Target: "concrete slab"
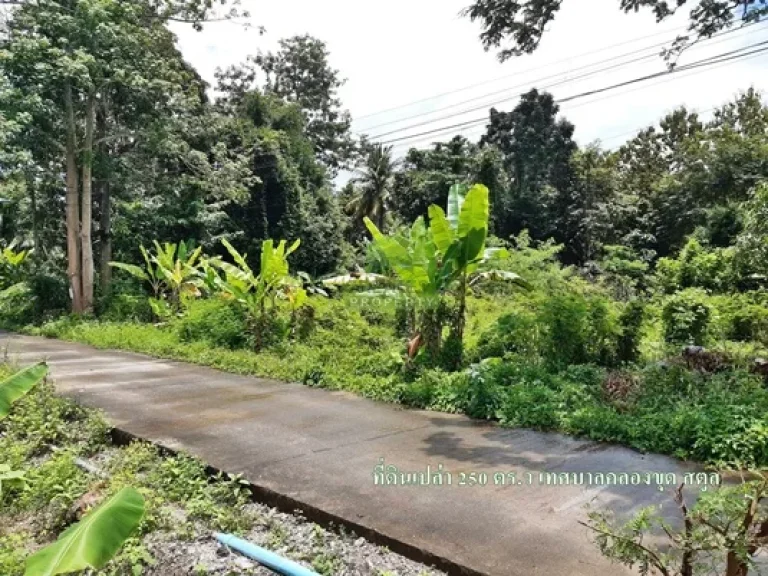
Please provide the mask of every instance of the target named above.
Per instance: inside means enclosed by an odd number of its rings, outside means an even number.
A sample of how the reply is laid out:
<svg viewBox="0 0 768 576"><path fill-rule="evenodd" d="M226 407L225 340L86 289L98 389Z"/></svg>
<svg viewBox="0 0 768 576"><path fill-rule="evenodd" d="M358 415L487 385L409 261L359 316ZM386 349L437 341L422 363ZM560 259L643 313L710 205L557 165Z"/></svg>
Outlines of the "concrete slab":
<svg viewBox="0 0 768 576"><path fill-rule="evenodd" d="M405 551L445 560L444 566L457 573L499 575L622 575L630 572L603 559L592 543L587 529L577 523L586 518L585 506L610 507L622 516L650 504L661 504L673 511L670 485L663 492L656 484L620 485L613 483L546 485L556 473L603 472L676 473L679 479L693 467L670 458L641 454L619 447L526 430L509 430L455 415L407 410L342 393L230 374L178 362L159 360L136 354L99 350L83 345L3 333L2 342L11 357L25 363L47 359L59 390L87 405L102 409L116 426L132 434L195 454L218 469L244 474L248 480L299 505L351 523ZM407 472L442 470L451 474L451 485L374 486L374 468L381 459ZM496 484L494 473L505 472L506 484ZM469 485L472 473L478 476L477 485Z"/></svg>

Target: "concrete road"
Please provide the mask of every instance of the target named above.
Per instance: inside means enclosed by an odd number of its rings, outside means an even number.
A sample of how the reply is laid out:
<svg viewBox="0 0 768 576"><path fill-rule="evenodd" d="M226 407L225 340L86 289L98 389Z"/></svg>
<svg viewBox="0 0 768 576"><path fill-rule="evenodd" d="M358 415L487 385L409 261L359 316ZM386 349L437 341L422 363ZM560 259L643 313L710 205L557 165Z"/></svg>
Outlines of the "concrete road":
<svg viewBox="0 0 768 576"><path fill-rule="evenodd" d="M586 576L630 574L624 568L605 561L591 542L589 531L577 523L586 517L585 506L611 508L621 516L648 504L661 504L672 513L671 485L662 490L655 484L618 485L610 479L574 485L540 485L553 478L540 473L589 472L675 472L680 479L690 468L677 460L555 434L504 429L460 416L402 409L343 393L308 388L300 385L234 375L188 364L159 360L137 354L97 350L89 346L4 333L1 342L21 364L47 359L60 392L103 411L117 428L173 448L186 450L222 470L241 474L285 505L315 512L318 518L342 520L398 551L435 562L454 573L499 575L557 575ZM374 485L374 468L381 460L406 472L442 471L451 474L451 484L425 486L419 476L416 485ZM496 472L515 473L514 482L496 483Z"/></svg>

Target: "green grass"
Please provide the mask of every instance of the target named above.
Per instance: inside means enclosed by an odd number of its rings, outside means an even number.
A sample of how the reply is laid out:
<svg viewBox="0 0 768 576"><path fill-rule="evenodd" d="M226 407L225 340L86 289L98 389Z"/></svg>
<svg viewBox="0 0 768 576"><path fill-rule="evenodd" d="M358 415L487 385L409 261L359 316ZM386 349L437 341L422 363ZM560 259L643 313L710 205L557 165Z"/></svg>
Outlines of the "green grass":
<svg viewBox="0 0 768 576"><path fill-rule="evenodd" d="M602 333L587 325L590 336L576 333L559 321L548 328L537 315L544 297L533 295L469 299L469 321L467 325L467 357L480 364L455 373L417 367L403 371L404 335L397 334L394 304L384 301L369 305L350 295L338 300L316 300L315 328L307 338L289 337L259 352L213 345L206 335L205 318L215 318L216 341L228 342L244 328L235 317L215 309L224 304L199 303L202 312L193 310L185 318L163 326L125 322L97 322L65 317L30 330L42 335L90 344L97 347L127 350L209 366L234 373L299 382L312 386L350 391L369 398L496 421L505 426L557 431L601 441L620 443L642 451L662 453L715 465L740 468L768 465L768 392L760 379L737 367L765 348L755 342L721 342L720 348L728 350L740 362L719 374L705 375L676 365L659 369L659 361L676 350L661 342L660 306L652 303L643 331L642 348L647 364L645 368L625 368L634 385L617 397L606 391L605 378L610 369L593 366L568 366L545 356L546 349L556 353L559 338L582 339L587 354L600 361L589 349L591 334L607 338L616 331L609 320ZM495 336L497 319L505 315L513 322ZM569 332L561 335L546 332L555 329ZM585 316L575 316L576 321L586 321Z"/></svg>
<svg viewBox="0 0 768 576"><path fill-rule="evenodd" d="M23 485L4 486L0 502L0 570L7 576L21 575L24 570L24 559L38 548L52 541L74 520L73 511L81 498L90 495L99 500L115 493L128 484L137 488L145 498L147 512L137 532L113 562L99 574L134 573L153 559L142 543L143 537L154 532L181 533L186 524L197 525L191 529L197 535L201 529L241 532L250 528L258 519L243 510L249 495L236 478L211 483L201 462L189 456L162 457L156 448L146 443L136 443L124 448L112 447L108 440L108 426L98 413L54 395L52 383L44 383L14 405L11 415L0 424L0 461L25 473ZM99 465L107 472L104 477L93 476L78 465L78 459L87 459L100 453Z"/></svg>

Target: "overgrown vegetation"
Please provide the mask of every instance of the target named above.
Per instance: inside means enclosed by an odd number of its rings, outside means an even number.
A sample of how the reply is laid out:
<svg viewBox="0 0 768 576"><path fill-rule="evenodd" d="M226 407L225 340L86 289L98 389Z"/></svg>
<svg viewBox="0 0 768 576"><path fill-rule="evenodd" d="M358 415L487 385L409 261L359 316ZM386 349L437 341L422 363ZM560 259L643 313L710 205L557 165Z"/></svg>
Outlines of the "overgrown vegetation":
<svg viewBox="0 0 768 576"><path fill-rule="evenodd" d="M227 370L284 379L428 409L462 413L512 426L558 431L731 468L768 468L768 107L752 88L716 108L708 120L681 106L612 151L595 144L579 147L552 94L532 89L509 111L490 110L487 128L477 143L460 136L394 157L393 148L353 136L338 91L344 80L329 64L325 43L308 35L281 40L279 48L217 73L216 98L178 50L168 22L182 19L200 29L214 15L210 1L47 0L14 2L0 28L0 238L0 325L5 328L202 363ZM466 13L486 26L482 40L488 48L512 37L518 51L533 51L560 2L478 2ZM751 24L767 11L748 2L714 1L707 10L690 13L694 37L708 37L733 25L735 4L744 4L742 20ZM68 460L50 453L45 463L64 483L38 482L43 494L72 480L73 494L85 488ZM3 493L20 489L13 465L46 451L27 453L25 448L0 469ZM358 167L358 175L339 191L333 188L338 171ZM604 551L627 563L639 551L605 546ZM673 14L665 2L643 2L662 20ZM692 38L671 46L673 56ZM189 493L210 503L208 492ZM130 551L142 563L143 551Z"/></svg>
<svg viewBox="0 0 768 576"><path fill-rule="evenodd" d="M297 529L266 507L250 503L250 493L239 477L209 478L203 463L187 455L166 455L151 445L140 441L124 447L111 445L108 425L98 413L55 395L52 382L43 382L16 401L7 418L0 421L0 545L0 571L5 576L70 573L82 557L93 558L82 545L70 547L78 554L56 555L56 572L50 560L37 553L82 519L94 518L87 512L113 494L143 499L146 509L138 527L113 559L100 570L88 570L88 574L116 575L189 573L190 563L197 563L196 574L208 574L208 568L197 560L214 558L219 565L209 573L250 573L235 562L236 556L217 558L213 531L231 532L242 535L304 563L324 575L332 576L342 568L369 574L377 573L376 564L386 565L386 553L367 566L345 566L345 559L337 555L338 541L329 546L331 539L356 539L355 535L337 536L316 526L307 525L301 533L314 533L314 539L297 549L291 530ZM180 558L174 547L186 543L199 549ZM117 541L113 527L88 536L108 535L113 543ZM12 373L4 364L0 368L2 377ZM69 531L69 538L82 536ZM293 523L307 523L298 517Z"/></svg>

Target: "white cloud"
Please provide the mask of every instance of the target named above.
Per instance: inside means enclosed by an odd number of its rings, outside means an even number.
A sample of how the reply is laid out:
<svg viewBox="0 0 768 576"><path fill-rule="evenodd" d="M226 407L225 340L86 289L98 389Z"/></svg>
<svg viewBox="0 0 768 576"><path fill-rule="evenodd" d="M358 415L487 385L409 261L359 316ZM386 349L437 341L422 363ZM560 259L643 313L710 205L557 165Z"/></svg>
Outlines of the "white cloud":
<svg viewBox="0 0 768 576"><path fill-rule="evenodd" d="M183 54L211 82L215 68L242 62L247 55L276 48L278 39L306 32L325 41L331 53L331 63L348 79L340 94L355 119L354 129L378 134L505 98L531 88L548 84L540 79L570 72L570 78L583 73L582 66L673 39L687 21L687 13L658 25L649 12L623 14L617 0L591 0L587 3L569 0L547 32L537 53L500 64L492 52L484 52L478 38L479 25L457 15L470 0L392 0L382 3L347 0L287 0L271 3L244 0L244 7L252 12L251 22L268 30L262 37L255 29L245 30L233 23L210 23L200 34L186 27L175 27ZM576 138L583 143L600 138L613 147L632 130L651 123L680 104L704 111L720 104L752 85L765 91L768 87L764 54L743 62L729 63L710 70L683 73L564 104L561 111L577 126ZM558 98L624 81L665 69L661 57L651 59L550 89ZM714 40L683 55L682 64L727 51L765 39L768 29L762 24ZM485 116L485 111L476 111L393 135L388 138L417 133ZM474 88L370 117L365 115L478 83ZM454 104L455 109L378 128L372 127ZM438 135L415 141L419 146L447 136ZM514 98L497 105L500 110L514 107ZM495 97L480 97L506 88L510 91ZM481 127L463 130L474 137ZM480 99L462 106L457 103L473 98ZM404 151L405 143L395 149Z"/></svg>

